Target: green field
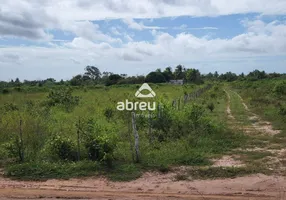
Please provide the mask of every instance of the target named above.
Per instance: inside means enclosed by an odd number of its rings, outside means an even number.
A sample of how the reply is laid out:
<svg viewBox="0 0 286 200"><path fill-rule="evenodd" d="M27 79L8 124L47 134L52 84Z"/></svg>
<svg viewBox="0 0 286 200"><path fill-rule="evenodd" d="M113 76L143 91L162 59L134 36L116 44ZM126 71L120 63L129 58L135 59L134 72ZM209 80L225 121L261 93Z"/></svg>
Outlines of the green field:
<svg viewBox="0 0 286 200"><path fill-rule="evenodd" d="M185 174L178 174L178 179L199 178L233 177L253 173L274 173L263 159L271 157L272 152L249 152L244 149L259 147L269 149L284 149L286 142L285 93L281 93L277 85L285 83L279 79L274 80L222 82L207 82L203 84L187 84L183 85L159 84L150 84L157 96L151 100L157 103L156 111L135 111L136 117L136 130L139 136L139 152L136 157L134 132L131 111L116 111L117 103L121 101L146 101L146 99L138 99L134 95L140 85L125 85L77 87L60 86L36 91L35 88L31 90L14 91L0 95L1 108L0 125L0 163L4 170L6 176L19 179L35 179L40 180L52 178L65 178L98 175L104 175L113 180L130 180L139 177L144 171L155 170L166 172L177 166L189 166L193 168ZM253 128L251 135L244 131L254 123L248 117L252 112L259 114L263 120L270 121L275 129L281 130L279 134L272 136L261 134ZM226 155L237 155L244 165L240 167L213 167L214 160ZM206 87L209 83L212 87L200 92L197 97L184 101L184 95L192 94ZM234 118L230 119L226 111L228 103ZM247 104L250 110L245 109L243 102ZM175 99L177 104L172 105ZM230 94L228 99L226 92Z"/></svg>

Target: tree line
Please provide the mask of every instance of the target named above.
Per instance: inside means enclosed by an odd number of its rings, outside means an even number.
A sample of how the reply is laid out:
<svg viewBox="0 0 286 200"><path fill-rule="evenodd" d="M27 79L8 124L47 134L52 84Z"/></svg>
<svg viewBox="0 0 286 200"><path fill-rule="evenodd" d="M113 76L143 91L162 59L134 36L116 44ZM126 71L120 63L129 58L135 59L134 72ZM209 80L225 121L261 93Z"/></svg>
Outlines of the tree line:
<svg viewBox="0 0 286 200"><path fill-rule="evenodd" d="M66 85L75 86L94 85L98 85L98 84L107 86L119 84L141 84L145 82L150 83L163 83L170 82L170 80L182 80L186 83L190 83L201 84L205 81L225 81L230 82L238 80L248 80L252 81L264 79L269 78L286 77L286 74L275 73L266 73L265 71L255 70L247 74L242 73L238 75L236 73L230 72L223 73L219 74L216 70L214 73L203 74L197 69L191 68L187 68L181 65L177 65L173 71L172 67L167 67L163 70L160 68L147 74L146 76L142 75L133 76L129 76L126 74L117 74L110 72L101 72L97 67L93 66L85 66L84 73L76 75L69 80L64 81L64 80L57 81L53 78L49 78L45 80L25 80L21 82L18 77L17 79L6 82L4 81L0 81L0 87L4 88L7 87L16 87L16 89L20 90L20 86L24 85L27 86L38 86L38 87L54 85Z"/></svg>

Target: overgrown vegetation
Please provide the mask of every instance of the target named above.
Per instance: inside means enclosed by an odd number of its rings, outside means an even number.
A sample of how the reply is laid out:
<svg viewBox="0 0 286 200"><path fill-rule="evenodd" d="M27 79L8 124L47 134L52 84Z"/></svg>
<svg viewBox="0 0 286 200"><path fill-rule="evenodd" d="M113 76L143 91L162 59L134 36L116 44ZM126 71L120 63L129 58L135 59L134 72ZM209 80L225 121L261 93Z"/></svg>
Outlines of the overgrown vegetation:
<svg viewBox="0 0 286 200"><path fill-rule="evenodd" d="M2 93L0 97L1 106L0 127L0 162L5 168L5 174L10 177L28 179L65 178L103 174L114 180L128 180L139 177L144 170L158 170L166 173L171 167L180 165L201 166L191 175L200 178L216 176L221 177L225 172L227 177L243 174L252 173L251 169L222 169L209 168L205 171L200 167L212 165L211 158L223 155L235 148L243 148L247 143L249 137L239 132L235 132L227 127L225 109L227 102L223 88L225 83L220 81L233 82L230 86L243 95L252 107L260 113L264 107L264 114L278 129L285 130L286 114L285 83L282 79L283 75L272 75L257 71L251 73L245 76L244 74L238 76L232 73L201 75L197 69L187 69L179 65L173 72L171 68L150 73L147 77L129 77L105 72L101 74L97 68L88 65L85 74L76 76L72 80L56 82L53 78L40 82L27 82L21 83L19 79L10 83L1 83ZM137 111L135 121L139 137L140 162L135 164L134 133L130 112L116 110L117 102L126 100L135 101L134 94L141 85L130 85L148 81L157 95L153 100L157 103L157 109L153 112ZM189 84L181 85L161 84L174 79L182 79ZM234 109L234 114L239 115L240 109ZM183 175L177 179L186 179Z"/></svg>
<svg viewBox="0 0 286 200"><path fill-rule="evenodd" d="M272 122L274 127L279 130L281 130L281 135L285 134L286 126L286 114L285 110L286 106L286 82L284 78L277 78L275 79L267 79L256 81L243 81L234 83L233 86L242 96L247 103L251 108L253 110L265 119Z"/></svg>

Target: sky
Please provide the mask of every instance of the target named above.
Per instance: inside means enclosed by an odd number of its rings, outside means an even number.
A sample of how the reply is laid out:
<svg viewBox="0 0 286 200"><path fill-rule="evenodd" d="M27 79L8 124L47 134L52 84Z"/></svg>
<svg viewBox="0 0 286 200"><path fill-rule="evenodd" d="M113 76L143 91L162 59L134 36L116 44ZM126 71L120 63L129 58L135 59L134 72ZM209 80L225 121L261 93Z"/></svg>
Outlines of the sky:
<svg viewBox="0 0 286 200"><path fill-rule="evenodd" d="M286 0L156 0L0 0L0 80L6 81L17 78L31 80L39 80L52 77L58 80L62 79L67 80L78 74L84 73L85 66L90 65L98 67L101 72L105 71L122 74L135 75L144 75L158 68L164 69L169 66L175 68L179 63L187 68L198 68L202 73L215 72L223 73L230 71L237 73L247 73L256 69L272 72L286 73Z"/></svg>

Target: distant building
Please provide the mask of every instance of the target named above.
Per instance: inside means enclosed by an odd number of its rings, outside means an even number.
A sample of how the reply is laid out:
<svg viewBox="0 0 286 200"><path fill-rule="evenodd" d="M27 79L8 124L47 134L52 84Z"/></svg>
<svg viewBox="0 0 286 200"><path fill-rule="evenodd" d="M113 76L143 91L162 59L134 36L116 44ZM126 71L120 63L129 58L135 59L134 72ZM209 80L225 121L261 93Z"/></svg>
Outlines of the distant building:
<svg viewBox="0 0 286 200"><path fill-rule="evenodd" d="M171 85L172 84L179 85L183 85L184 84L184 80L183 79L181 80L170 80Z"/></svg>

